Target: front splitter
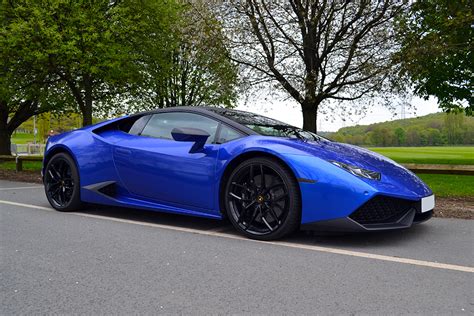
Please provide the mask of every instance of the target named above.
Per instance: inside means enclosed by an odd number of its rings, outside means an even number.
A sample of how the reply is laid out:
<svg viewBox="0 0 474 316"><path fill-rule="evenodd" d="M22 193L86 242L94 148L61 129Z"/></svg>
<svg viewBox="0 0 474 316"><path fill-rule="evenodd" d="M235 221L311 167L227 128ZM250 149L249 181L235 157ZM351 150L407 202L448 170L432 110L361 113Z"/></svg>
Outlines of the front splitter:
<svg viewBox="0 0 474 316"><path fill-rule="evenodd" d="M381 223L361 224L348 217L322 221L307 223L301 225L301 230L307 230L327 232L362 232L379 231L403 229L409 228L415 224L421 223L431 218L433 214L433 210L423 213L418 212L415 210L410 210L396 222L386 223Z"/></svg>

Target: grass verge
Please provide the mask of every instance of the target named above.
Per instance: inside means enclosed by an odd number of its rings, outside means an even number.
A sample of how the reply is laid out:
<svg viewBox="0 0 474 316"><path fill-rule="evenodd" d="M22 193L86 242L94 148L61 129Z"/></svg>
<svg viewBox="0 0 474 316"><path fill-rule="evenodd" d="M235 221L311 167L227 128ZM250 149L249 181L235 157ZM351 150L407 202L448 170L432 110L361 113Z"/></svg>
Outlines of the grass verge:
<svg viewBox="0 0 474 316"><path fill-rule="evenodd" d="M438 147L373 147L368 149L377 152L394 160L400 163L436 164L449 164L474 165L474 146L445 147L440 146Z"/></svg>
<svg viewBox="0 0 474 316"><path fill-rule="evenodd" d="M11 143L18 144L22 144L33 143L35 138L33 134L21 133L14 133L11 138ZM39 141L39 137L37 135L36 140Z"/></svg>
<svg viewBox="0 0 474 316"><path fill-rule="evenodd" d="M23 170L30 171L36 171L40 172L42 167L42 162L38 161L23 161L22 164ZM15 161L7 161L5 162L0 162L0 169L7 170L16 170L16 168Z"/></svg>
<svg viewBox="0 0 474 316"><path fill-rule="evenodd" d="M438 174L417 174L433 191L437 196L442 197L474 197L474 176L468 175L460 175Z"/></svg>

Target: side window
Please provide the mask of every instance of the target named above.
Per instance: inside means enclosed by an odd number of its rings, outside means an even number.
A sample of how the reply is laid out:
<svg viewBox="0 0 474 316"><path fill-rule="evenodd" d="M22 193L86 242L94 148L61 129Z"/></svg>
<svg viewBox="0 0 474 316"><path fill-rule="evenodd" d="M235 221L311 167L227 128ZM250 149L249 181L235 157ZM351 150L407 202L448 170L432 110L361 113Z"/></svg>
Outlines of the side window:
<svg viewBox="0 0 474 316"><path fill-rule="evenodd" d="M207 141L207 143L213 143L217 129L219 123L211 119L198 114L179 112L170 112L168 113L160 113L152 115L152 116L141 133L142 136L146 136L165 139L173 139L171 132L175 127L188 128L197 128L206 131L210 136Z"/></svg>
<svg viewBox="0 0 474 316"><path fill-rule="evenodd" d="M220 144L228 142L242 137L243 135L239 132L223 124L222 123L220 130L216 143Z"/></svg>
<svg viewBox="0 0 474 316"><path fill-rule="evenodd" d="M147 115L141 117L133 123L133 124L128 133L134 135L140 135L140 134L148 121L150 119L151 115Z"/></svg>

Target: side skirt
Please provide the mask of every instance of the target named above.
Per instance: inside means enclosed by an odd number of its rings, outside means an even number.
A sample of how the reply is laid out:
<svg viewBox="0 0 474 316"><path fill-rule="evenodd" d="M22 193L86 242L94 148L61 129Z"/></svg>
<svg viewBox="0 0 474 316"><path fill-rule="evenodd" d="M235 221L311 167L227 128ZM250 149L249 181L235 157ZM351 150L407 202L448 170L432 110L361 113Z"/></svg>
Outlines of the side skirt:
<svg viewBox="0 0 474 316"><path fill-rule="evenodd" d="M94 204L98 204L131 208L135 208L154 211L185 215L216 219L222 219L222 216L174 206L154 202L141 199L137 197L132 197L121 193L120 189L117 185L115 181L107 181L84 186L82 187L81 198L85 202Z"/></svg>

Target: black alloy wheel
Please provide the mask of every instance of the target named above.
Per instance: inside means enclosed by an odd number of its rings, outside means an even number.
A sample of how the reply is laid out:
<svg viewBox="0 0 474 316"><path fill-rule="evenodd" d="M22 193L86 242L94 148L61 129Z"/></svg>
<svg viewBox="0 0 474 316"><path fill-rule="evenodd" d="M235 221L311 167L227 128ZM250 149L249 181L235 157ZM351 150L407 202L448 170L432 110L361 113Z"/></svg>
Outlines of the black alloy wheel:
<svg viewBox="0 0 474 316"><path fill-rule="evenodd" d="M227 214L233 225L241 232L251 238L262 240L269 240L281 238L293 232L299 227L300 219L300 206L299 187L291 172L282 164L274 159L264 157L256 158L245 161L235 168L228 180L225 191L225 203Z"/></svg>
<svg viewBox="0 0 474 316"><path fill-rule="evenodd" d="M60 211L71 211L76 210L81 207L79 180L78 172L74 161L70 156L64 153L59 153L52 157L48 163L44 171L44 178L45 192L48 200L52 207Z"/></svg>

